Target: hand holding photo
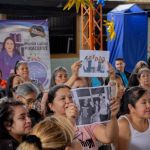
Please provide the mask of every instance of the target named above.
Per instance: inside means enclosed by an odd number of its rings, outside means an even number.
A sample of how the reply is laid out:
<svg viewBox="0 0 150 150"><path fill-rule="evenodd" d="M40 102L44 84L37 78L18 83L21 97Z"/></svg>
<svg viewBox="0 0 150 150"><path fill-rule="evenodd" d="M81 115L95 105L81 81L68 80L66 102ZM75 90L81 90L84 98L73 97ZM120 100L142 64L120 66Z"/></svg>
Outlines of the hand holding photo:
<svg viewBox="0 0 150 150"><path fill-rule="evenodd" d="M100 86L98 87L88 87L84 88L72 89L72 93L74 102L75 102L78 107L79 111L79 116L77 122L77 124L81 125L94 123L97 122L105 122L109 120L110 120L111 115L110 104L111 94L111 90L109 86Z"/></svg>

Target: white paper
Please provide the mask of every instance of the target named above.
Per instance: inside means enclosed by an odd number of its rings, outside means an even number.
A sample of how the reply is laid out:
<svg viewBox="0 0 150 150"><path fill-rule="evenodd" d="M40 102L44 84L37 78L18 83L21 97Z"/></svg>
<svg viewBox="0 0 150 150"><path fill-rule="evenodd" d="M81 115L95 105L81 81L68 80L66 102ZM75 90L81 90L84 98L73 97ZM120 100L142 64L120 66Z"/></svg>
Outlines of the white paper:
<svg viewBox="0 0 150 150"><path fill-rule="evenodd" d="M82 64L79 70L79 76L86 77L107 77L108 75L108 67L109 55L109 51L105 51L89 50L80 50L80 61L82 61Z"/></svg>
<svg viewBox="0 0 150 150"><path fill-rule="evenodd" d="M75 102L78 107L79 111L79 116L77 122L78 125L82 125L89 124L97 122L108 122L106 121L110 120L110 96L111 98L110 92L111 94L110 86L100 86L98 87L92 87L82 88L72 89L72 93L74 102Z"/></svg>

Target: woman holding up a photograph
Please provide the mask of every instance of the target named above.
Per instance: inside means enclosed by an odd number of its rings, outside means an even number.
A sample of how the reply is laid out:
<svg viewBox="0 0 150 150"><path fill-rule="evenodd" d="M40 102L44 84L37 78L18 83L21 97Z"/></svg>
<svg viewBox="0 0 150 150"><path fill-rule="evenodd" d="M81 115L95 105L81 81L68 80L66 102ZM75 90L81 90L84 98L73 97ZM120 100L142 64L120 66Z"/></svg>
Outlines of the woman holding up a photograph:
<svg viewBox="0 0 150 150"><path fill-rule="evenodd" d="M72 123L74 126L76 134L75 138L77 138L81 143L84 149L85 150L97 150L101 143L112 143L117 138L118 128L116 116L117 113L119 108L119 103L115 99L111 101L110 109L111 111L111 115L110 122L105 125L98 123L86 125L78 126L76 124L76 120L78 116L78 111L77 107L73 102L71 94L70 87L69 87L65 85L58 85L51 88L48 94L48 105L53 114L59 116L64 116L68 118Z"/></svg>

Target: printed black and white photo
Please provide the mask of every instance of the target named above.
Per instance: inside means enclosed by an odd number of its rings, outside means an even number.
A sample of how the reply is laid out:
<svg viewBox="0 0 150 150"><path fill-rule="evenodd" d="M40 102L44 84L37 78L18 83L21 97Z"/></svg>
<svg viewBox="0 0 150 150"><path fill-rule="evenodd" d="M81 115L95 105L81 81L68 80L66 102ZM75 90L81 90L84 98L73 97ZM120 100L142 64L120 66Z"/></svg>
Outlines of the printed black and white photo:
<svg viewBox="0 0 150 150"><path fill-rule="evenodd" d="M79 111L79 116L77 122L80 125L86 124L90 124L96 122L105 122L109 120L110 118L110 108L109 110L110 102L110 95L111 91L109 86L101 86L99 87L91 87L75 89L72 90L72 93L74 101L78 107Z"/></svg>

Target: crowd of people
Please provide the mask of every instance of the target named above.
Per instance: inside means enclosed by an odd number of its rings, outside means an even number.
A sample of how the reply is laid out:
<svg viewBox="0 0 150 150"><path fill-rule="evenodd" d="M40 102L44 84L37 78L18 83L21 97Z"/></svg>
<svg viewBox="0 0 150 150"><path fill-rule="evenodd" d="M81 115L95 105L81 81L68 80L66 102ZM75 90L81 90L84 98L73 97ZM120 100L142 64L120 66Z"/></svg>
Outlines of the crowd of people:
<svg viewBox="0 0 150 150"><path fill-rule="evenodd" d="M150 150L150 141L149 143L150 134L150 72L148 64L143 61L139 61L136 65L132 73L125 72L125 63L123 58L117 58L115 62L115 67L114 69L110 63L108 72L109 76L106 78L87 78L78 76L78 71L83 62L77 61L71 67L72 73L70 77L68 77L68 72L66 68L62 66L59 67L54 70L51 77L51 83L49 87L49 91L44 91L44 88L38 83L30 79L29 73L28 62L21 60L17 61L13 69L14 71L9 75L7 80L3 80L3 71L0 71L0 146L0 150L4 149L7 150L29 150L27 149L38 150L48 149L57 150L108 150L112 149L119 150ZM113 91L109 108L111 112L110 120L105 123L101 123L97 122L92 124L80 125L77 124L77 118L80 116L78 108L73 100L71 90L76 88L98 86L102 86L105 85L115 86L115 91ZM11 42L11 38L7 40Z"/></svg>

